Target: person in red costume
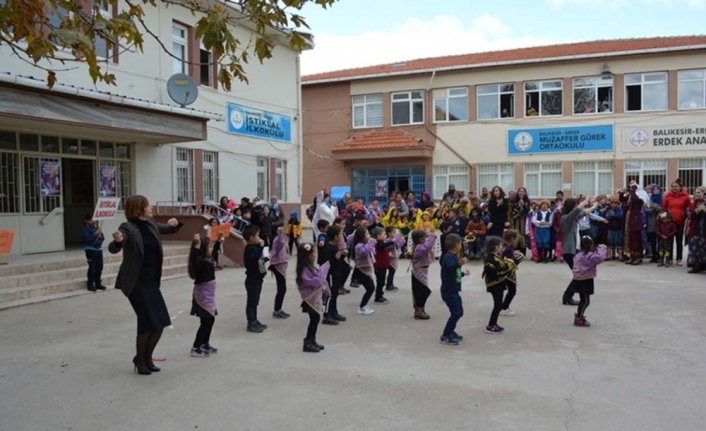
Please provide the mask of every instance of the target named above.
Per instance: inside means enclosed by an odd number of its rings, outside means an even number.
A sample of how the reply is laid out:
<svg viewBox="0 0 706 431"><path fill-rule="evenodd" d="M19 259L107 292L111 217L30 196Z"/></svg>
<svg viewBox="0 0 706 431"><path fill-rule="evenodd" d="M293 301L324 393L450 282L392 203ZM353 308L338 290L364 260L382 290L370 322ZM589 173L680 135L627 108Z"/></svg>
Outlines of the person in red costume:
<svg viewBox="0 0 706 431"><path fill-rule="evenodd" d="M689 206L691 202L689 194L683 187L681 179L676 179L671 185L671 189L665 195L663 201L663 210L668 212L671 216L673 221L677 227L677 233L675 237L676 243L676 250L674 256L676 256L676 265L681 267L682 263L683 253L684 229L686 220L685 217L686 210Z"/></svg>

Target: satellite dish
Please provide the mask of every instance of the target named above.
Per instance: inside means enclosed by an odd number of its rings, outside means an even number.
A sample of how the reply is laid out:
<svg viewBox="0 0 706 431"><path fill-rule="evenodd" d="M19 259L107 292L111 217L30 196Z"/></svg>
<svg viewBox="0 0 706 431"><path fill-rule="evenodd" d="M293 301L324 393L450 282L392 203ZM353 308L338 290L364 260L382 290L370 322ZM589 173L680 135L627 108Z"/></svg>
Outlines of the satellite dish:
<svg viewBox="0 0 706 431"><path fill-rule="evenodd" d="M198 88L194 80L189 76L185 74L174 74L167 80L167 91L170 98L176 103L184 107L195 102L198 96Z"/></svg>

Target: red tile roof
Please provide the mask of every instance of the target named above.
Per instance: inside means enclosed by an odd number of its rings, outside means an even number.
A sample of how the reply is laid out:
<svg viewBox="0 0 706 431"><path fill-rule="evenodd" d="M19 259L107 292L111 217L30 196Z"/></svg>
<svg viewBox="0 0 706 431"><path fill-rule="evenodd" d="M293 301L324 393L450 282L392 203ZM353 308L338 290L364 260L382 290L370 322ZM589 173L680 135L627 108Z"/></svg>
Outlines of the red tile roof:
<svg viewBox="0 0 706 431"><path fill-rule="evenodd" d="M625 55L629 52L636 52L648 50L666 50L670 48L684 48L692 46L706 46L706 34L697 36L660 37L652 38L605 40L552 45L459 55L419 59L391 64L380 65L322 73L304 76L302 79L304 83L314 83L318 81L363 79L370 76L407 74L442 68L463 68L463 66L473 67L518 61L539 61L562 57L569 59L573 57L592 56L598 56L605 54Z"/></svg>
<svg viewBox="0 0 706 431"><path fill-rule="evenodd" d="M408 149L433 148L433 145L425 142L422 139L400 129L377 129L362 135L356 136L341 143L334 145L332 152L348 151L371 150L401 150Z"/></svg>

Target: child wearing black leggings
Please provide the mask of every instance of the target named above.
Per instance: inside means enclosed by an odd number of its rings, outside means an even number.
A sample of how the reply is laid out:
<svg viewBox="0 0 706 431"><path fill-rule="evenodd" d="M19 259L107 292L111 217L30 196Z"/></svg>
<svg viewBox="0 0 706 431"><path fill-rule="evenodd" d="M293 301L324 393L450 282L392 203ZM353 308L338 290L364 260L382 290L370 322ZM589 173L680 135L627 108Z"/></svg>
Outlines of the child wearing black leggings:
<svg viewBox="0 0 706 431"><path fill-rule="evenodd" d="M486 286L487 292L492 294L494 305L488 324L484 331L489 334L500 334L504 332L504 328L497 325L497 320L503 306L503 296L506 289L507 280L508 276L516 270L516 266L513 260L507 259L503 259L501 255L503 247L502 238L495 236L486 237L485 248L486 258L482 275Z"/></svg>
<svg viewBox="0 0 706 431"><path fill-rule="evenodd" d="M324 346L317 343L316 339L316 335L321 316L324 310L323 301L323 295L331 295L327 280L330 267L330 262L325 262L318 268L315 267L315 258L316 254L314 245L306 243L299 246L297 252L296 284L302 299L301 307L303 312L308 314L310 319L303 345L303 352L317 353L324 349Z"/></svg>
<svg viewBox="0 0 706 431"><path fill-rule="evenodd" d="M503 237L503 249L501 257L504 259L511 260L517 267L523 261L524 255L521 251L516 250L519 240L519 235L518 231L512 229L504 232ZM506 282L507 293L505 296L500 314L504 316L515 316L516 313L510 308L510 306L516 294L517 284L517 278L516 271L512 271L507 277Z"/></svg>
<svg viewBox="0 0 706 431"><path fill-rule="evenodd" d="M374 256L377 241L371 238L368 229L363 226L359 226L355 231L353 235L353 246L351 256L355 263L355 268L352 276L366 289L362 299L358 310L358 314L363 315L371 315L375 311L367 304L375 291L375 284L373 278L373 266L375 261Z"/></svg>
<svg viewBox="0 0 706 431"><path fill-rule="evenodd" d="M286 283L286 276L288 265L288 258L287 251L285 247L285 233L283 227L279 227L272 244L272 249L270 252L270 268L276 280L277 292L275 298L274 305L273 318L286 319L291 316L282 310L283 303L287 288Z"/></svg>
<svg viewBox="0 0 706 431"><path fill-rule="evenodd" d="M195 234L193 238L192 246L189 258L188 269L189 276L194 280L191 314L200 318L200 326L197 332L191 351L191 357L202 358L217 353L217 349L210 345L210 336L217 312L215 298L216 285L215 276L215 266L212 258L213 244L208 237Z"/></svg>
<svg viewBox="0 0 706 431"><path fill-rule="evenodd" d="M577 311L574 320L574 326L583 327L591 327L584 314L586 309L590 304L590 296L594 294L594 279L597 274L597 266L605 260L607 252L606 245L600 245L596 249L592 239L588 236L581 237L580 250L574 257L572 273L573 277L572 283L573 293L578 293L580 297Z"/></svg>

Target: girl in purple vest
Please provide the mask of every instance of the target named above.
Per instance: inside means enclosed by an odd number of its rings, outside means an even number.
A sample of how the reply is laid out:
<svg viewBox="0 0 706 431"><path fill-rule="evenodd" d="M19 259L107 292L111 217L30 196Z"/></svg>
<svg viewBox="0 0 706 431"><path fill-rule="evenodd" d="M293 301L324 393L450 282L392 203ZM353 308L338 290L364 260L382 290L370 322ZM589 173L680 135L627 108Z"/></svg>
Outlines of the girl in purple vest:
<svg viewBox="0 0 706 431"><path fill-rule="evenodd" d="M436 239L436 235L419 230L414 230L411 235L413 245L412 268L412 286L414 313L414 318L418 320L426 320L431 317L425 312L425 305L427 300L431 293L428 280L428 269L430 264L434 262L434 246Z"/></svg>
<svg viewBox="0 0 706 431"><path fill-rule="evenodd" d="M296 282L302 301L301 307L303 312L308 313L310 320L307 330L306 337L303 343L303 352L319 353L325 347L316 342L316 334L323 310L323 294L331 295L327 280L329 270L330 266L330 262L325 262L318 268L315 267L315 248L312 244L307 243L299 245L297 255Z"/></svg>
<svg viewBox="0 0 706 431"><path fill-rule="evenodd" d="M270 264L269 268L272 272L276 280L277 290L274 306L273 318L286 319L291 316L282 310L283 303L286 292L286 276L288 265L288 257L285 245L285 234L283 226L277 229L277 234L272 244L272 248L270 256Z"/></svg>
<svg viewBox="0 0 706 431"><path fill-rule="evenodd" d="M213 248L213 244L208 237L197 234L194 236L188 264L188 273L195 283L193 291L191 314L200 318L200 323L191 352L191 357L203 358L216 353L217 349L210 345L210 336L217 312L215 297L216 286L215 275L215 266L211 255Z"/></svg>
<svg viewBox="0 0 706 431"><path fill-rule="evenodd" d="M355 231L353 235L353 244L351 256L353 258L355 267L353 273L353 279L357 280L366 289L362 299L358 310L358 314L363 315L371 315L375 311L367 305L375 290L375 284L373 279L375 258L374 257L376 244L376 240L371 238L368 229L363 226L359 226Z"/></svg>

